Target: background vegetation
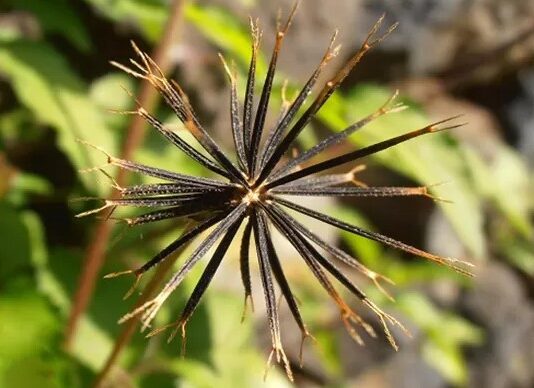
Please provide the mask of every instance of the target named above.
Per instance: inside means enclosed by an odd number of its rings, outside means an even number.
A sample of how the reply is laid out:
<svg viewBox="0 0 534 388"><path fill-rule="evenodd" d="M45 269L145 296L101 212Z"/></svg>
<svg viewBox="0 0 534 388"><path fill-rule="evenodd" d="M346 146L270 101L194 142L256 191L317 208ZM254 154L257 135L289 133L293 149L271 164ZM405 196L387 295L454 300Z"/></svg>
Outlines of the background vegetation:
<svg viewBox="0 0 534 388"><path fill-rule="evenodd" d="M370 55L333 97L298 143L304 148L329 131L337 131L380 106L397 87L411 109L378 119L335 151L368 144L461 112L470 124L452 133L432 136L402 145L369 161L361 179L371 185L437 184L433 193L454 203L412 199L313 204L328 208L340 217L441 254L469 258L478 266L474 282L360 238L328 230L331 239L360 258L367 266L395 280L395 304L385 299L370 285L365 286L379 304L408 325L415 338L400 338L401 350L396 354L383 339L368 339L365 349L349 341L328 298L319 291L289 249L283 250L291 279L296 285L304 314L317 341L306 345L303 369L297 368L299 334L288 318L284 324L286 346L295 365L297 384L305 386L441 386L530 387L534 382L534 252L533 227L534 101L533 32L534 11L523 2L487 1L472 6L457 2L406 2L394 7L390 1L334 1L327 11L318 1L304 0L283 54L282 68L273 93L279 99L282 82L287 78L289 96L301 84L320 56L315 45L326 46L332 30L340 23L341 60L349 55L382 11L402 23L396 36ZM75 141L81 139L147 164L199 175L207 173L151 132L132 128L132 116L111 114L110 109L131 109L134 103L121 86L151 103L137 82L108 65L110 60L126 63L131 55L130 38L150 52L159 46L170 74L186 89L207 127L224 143L229 138L227 85L216 55L219 50L237 63L243 81L250 52L247 15L259 16L264 27L263 51L270 49L277 6L258 1L72 0L5 0L0 7L0 325L0 387L85 387L94 384L124 328L116 321L133 307L140 293L122 301L132 279L102 280L102 274L126 269L149 258L177 235L182 225L169 223L129 229L117 222L105 237L99 217L77 219L73 215L92 206L73 198L109 195L110 181L100 174L78 174L78 170L106 163L101 155ZM263 374L269 344L261 305L241 323L243 303L234 251L188 327L187 357L181 359L179 340L169 344L160 336L149 340L135 332L102 383L115 387L228 386L289 386L282 372L273 369L264 383ZM80 282L100 240L106 253L103 268L97 268L96 286L78 320L72 316L72 300L79 302ZM157 319L159 326L174 319L195 282L195 274L164 307ZM153 111L176 130L185 131L165 106L155 103ZM484 15L497 25L478 28ZM472 15L472 22L458 22L459 14ZM447 41L448 55L438 50ZM258 71L265 72L264 57ZM285 11L290 3L280 2Z"/></svg>

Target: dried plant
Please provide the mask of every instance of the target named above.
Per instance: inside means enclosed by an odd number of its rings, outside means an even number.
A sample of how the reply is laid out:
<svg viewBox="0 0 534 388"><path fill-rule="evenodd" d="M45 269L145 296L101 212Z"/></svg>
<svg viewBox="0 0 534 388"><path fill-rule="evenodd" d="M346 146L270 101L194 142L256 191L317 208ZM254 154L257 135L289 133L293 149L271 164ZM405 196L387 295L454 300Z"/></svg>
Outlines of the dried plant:
<svg viewBox="0 0 534 388"><path fill-rule="evenodd" d="M339 47L334 46L335 33L321 61L293 102L284 101L278 122L267 134L264 130L279 52L295 12L296 5L284 25L278 24L274 48L258 104L254 108L255 70L261 35L257 21L251 21L252 51L242 115L237 93L236 71L221 58L231 84L230 107L231 125L236 152L236 163L229 158L202 126L182 89L173 80L169 81L150 57L133 45L140 61L131 60L132 68L114 62L113 64L133 76L150 82L207 153L200 152L162 124L159 120L140 106L128 113L141 116L165 138L195 161L223 179L215 179L186 175L117 158L106 154L110 165L160 179L163 183L118 187L120 198L106 200L102 207L78 215L83 216L111 208L130 206L157 209L125 220L131 226L175 218L192 218L196 222L164 249L139 268L109 275L134 274L137 282L143 274L204 232L211 230L177 271L170 279L157 296L122 318L121 322L140 317L144 329L148 328L161 306L208 251L220 240L183 310L179 319L175 323L149 333L153 336L171 325L175 327L172 337L180 330L185 345L185 327L216 272L240 227L244 224L240 254L240 271L245 293L245 307L251 299L251 279L249 267L249 245L254 237L272 341L272 349L268 363L274 358L285 367L288 378L293 379L289 363L282 346L275 286L275 281L302 333L302 340L311 336L303 320L273 243L270 231L271 224L292 244L321 285L337 304L343 322L351 336L359 343L363 342L356 329L360 327L373 338L376 332L343 299L330 280L332 276L376 314L391 345L396 349L397 345L389 329L390 325L402 326L397 320L377 307L337 266L342 263L354 268L367 277L389 297L380 282L390 280L368 268L349 254L327 242L288 213L288 209L357 235L450 267L462 274L470 275L465 262L432 254L374 232L368 231L300 205L286 198L290 196L366 197L431 196L427 187L368 187L357 180L355 175L363 166L358 165L347 173L315 175L344 164L358 160L419 136L458 127L449 123L453 117L375 144L312 164L312 159L328 148L341 142L376 118L403 109L403 105L395 103L396 93L377 111L335 134L329 136L308 150L288 160L283 158L301 132L365 54L392 32L396 25L391 26L382 36L376 37L383 18L378 20L359 49L337 73L322 88L301 116L297 118L325 66L337 54Z"/></svg>

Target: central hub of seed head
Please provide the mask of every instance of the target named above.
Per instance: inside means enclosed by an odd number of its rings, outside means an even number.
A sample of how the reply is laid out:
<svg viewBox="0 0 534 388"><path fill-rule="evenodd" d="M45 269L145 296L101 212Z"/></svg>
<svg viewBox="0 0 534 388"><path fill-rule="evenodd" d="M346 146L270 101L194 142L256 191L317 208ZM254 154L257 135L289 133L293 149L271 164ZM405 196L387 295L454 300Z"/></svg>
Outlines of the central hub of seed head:
<svg viewBox="0 0 534 388"><path fill-rule="evenodd" d="M259 201L260 200L260 196L261 194L259 189L254 189L256 190L249 189L244 196L243 195L242 201L250 205Z"/></svg>
<svg viewBox="0 0 534 388"><path fill-rule="evenodd" d="M260 184L259 185L255 182L248 182L245 184L241 185L235 198L238 202L245 203L250 206L262 200L266 192L264 185Z"/></svg>

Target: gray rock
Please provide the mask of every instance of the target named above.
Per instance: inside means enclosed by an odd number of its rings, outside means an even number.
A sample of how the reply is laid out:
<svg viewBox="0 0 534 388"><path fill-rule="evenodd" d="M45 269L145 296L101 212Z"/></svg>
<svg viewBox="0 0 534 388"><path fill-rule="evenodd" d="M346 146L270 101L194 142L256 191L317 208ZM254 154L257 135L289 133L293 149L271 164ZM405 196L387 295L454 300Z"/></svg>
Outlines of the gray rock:
<svg viewBox="0 0 534 388"><path fill-rule="evenodd" d="M474 289L467 293L462 303L467 315L486 329L486 341L484 346L473 349L473 354L469 357L471 387L497 388L512 387L526 388L534 386L534 370L532 366L534 358L534 307L526 294L517 275L503 265L495 263L491 263L479 270Z"/></svg>

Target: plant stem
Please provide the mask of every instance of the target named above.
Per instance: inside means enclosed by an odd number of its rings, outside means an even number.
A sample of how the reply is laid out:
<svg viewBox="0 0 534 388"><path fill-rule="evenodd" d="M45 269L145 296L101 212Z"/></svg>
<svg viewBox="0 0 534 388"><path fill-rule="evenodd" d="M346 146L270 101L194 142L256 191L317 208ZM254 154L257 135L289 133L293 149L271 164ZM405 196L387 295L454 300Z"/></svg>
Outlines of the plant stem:
<svg viewBox="0 0 534 388"><path fill-rule="evenodd" d="M86 310L93 294L97 276L103 264L107 245L111 236L113 223L105 217L97 225L86 251L84 265L74 297L70 314L64 333L64 348L67 352L72 345L80 318ZM152 54L153 59L160 67L164 73L168 72L173 64L168 54L170 46L174 42L183 22L184 7L187 0L173 0L169 12L169 16L165 26L161 40ZM121 159L131 159L135 151L143 141L146 124L141 116L134 115L128 129L128 134L122 147ZM146 80L142 81L137 99L146 110L152 110L157 101L157 93ZM124 185L128 176L126 170L119 170L116 180L120 186ZM118 194L116 190L110 195L114 197Z"/></svg>

